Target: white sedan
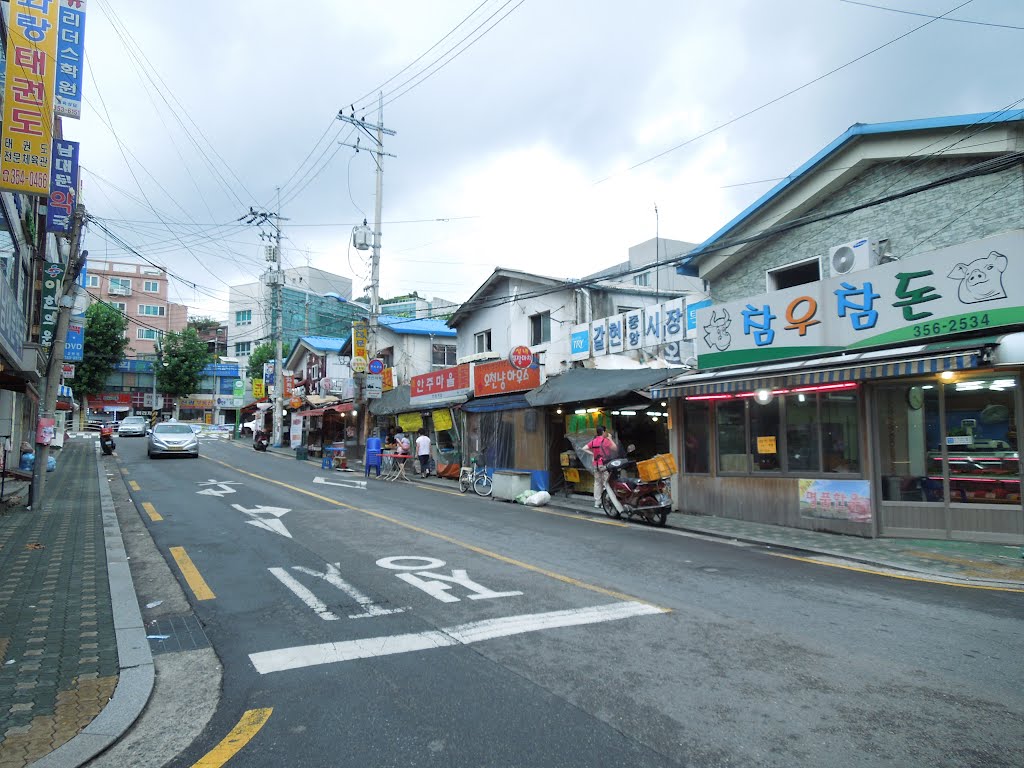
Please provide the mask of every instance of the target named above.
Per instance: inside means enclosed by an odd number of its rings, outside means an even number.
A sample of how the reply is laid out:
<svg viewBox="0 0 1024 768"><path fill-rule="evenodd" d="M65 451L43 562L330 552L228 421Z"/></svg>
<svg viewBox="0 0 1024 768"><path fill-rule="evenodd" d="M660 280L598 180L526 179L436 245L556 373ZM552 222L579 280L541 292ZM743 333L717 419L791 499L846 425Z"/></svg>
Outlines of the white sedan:
<svg viewBox="0 0 1024 768"><path fill-rule="evenodd" d="M141 416L128 416L118 424L118 437L133 436L145 436L148 425L146 418Z"/></svg>

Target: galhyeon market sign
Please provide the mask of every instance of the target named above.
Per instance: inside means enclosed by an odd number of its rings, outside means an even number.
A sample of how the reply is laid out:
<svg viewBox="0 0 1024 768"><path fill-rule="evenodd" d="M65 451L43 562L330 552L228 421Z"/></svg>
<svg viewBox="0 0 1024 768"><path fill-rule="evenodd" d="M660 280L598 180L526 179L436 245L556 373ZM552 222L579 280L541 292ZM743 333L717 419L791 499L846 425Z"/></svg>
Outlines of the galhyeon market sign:
<svg viewBox="0 0 1024 768"><path fill-rule="evenodd" d="M927 340L939 337L1024 323L1024 230L1019 230L902 259L858 272L766 294L743 301L720 304L699 311L696 346L699 369L769 361Z"/></svg>

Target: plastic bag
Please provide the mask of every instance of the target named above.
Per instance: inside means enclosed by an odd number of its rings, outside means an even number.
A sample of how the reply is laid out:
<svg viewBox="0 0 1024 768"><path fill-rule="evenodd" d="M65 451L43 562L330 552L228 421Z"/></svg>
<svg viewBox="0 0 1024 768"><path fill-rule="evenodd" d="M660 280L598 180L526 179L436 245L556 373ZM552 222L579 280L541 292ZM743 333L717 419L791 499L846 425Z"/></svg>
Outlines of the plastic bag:
<svg viewBox="0 0 1024 768"><path fill-rule="evenodd" d="M19 470L24 471L31 471L34 466L35 454L32 452L28 453L22 453L19 464Z"/></svg>
<svg viewBox="0 0 1024 768"><path fill-rule="evenodd" d="M531 494L524 503L530 506L542 506L547 504L550 502L551 498L550 494L546 491L539 491L537 492L531 492Z"/></svg>
<svg viewBox="0 0 1024 768"><path fill-rule="evenodd" d="M513 499L514 503L525 504L527 503L527 499L533 494L533 491L527 490L519 494Z"/></svg>
<svg viewBox="0 0 1024 768"><path fill-rule="evenodd" d="M57 465L56 460L54 456L50 455L47 459L47 472L51 472L55 470Z"/></svg>

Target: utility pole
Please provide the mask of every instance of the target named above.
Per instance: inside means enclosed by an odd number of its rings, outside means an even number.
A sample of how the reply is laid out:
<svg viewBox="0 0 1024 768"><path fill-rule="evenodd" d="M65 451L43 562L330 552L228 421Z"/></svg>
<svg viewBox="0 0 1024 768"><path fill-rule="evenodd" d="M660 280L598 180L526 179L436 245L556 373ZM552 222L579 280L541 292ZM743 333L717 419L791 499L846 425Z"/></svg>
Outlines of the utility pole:
<svg viewBox="0 0 1024 768"><path fill-rule="evenodd" d="M660 229L659 214L656 202L654 205L654 209L656 220L656 265L655 269L656 281L656 302L660 302Z"/></svg>
<svg viewBox="0 0 1024 768"><path fill-rule="evenodd" d="M77 204L73 218L68 259L58 300L59 311L53 341L50 349L42 388L44 392L38 419L55 419L57 399L64 356L67 331L74 300L72 289L81 271L87 251L80 254L81 233L86 216L85 205ZM45 491L47 465L49 456L49 443L40 443L37 438L32 483L32 504L41 509Z"/></svg>

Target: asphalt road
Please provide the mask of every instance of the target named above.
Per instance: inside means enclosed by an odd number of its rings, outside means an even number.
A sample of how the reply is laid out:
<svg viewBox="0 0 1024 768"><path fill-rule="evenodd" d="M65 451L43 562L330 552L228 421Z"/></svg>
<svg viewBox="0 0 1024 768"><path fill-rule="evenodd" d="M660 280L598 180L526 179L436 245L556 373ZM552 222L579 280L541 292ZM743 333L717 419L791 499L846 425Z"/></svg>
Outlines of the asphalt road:
<svg viewBox="0 0 1024 768"><path fill-rule="evenodd" d="M135 485L133 499L162 518L141 517L178 578L224 667L222 701L199 739L169 764L190 767L228 738L231 766L665 766L1021 766L1024 737L1024 599L1018 594L903 581L787 560L768 549L709 540L673 531L497 502L423 484L361 483L361 475L321 470L312 464L252 451L247 445L204 440L200 460L146 460L144 440L118 441L119 462Z"/></svg>

